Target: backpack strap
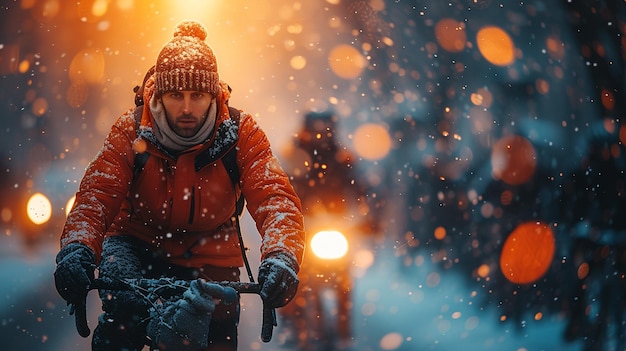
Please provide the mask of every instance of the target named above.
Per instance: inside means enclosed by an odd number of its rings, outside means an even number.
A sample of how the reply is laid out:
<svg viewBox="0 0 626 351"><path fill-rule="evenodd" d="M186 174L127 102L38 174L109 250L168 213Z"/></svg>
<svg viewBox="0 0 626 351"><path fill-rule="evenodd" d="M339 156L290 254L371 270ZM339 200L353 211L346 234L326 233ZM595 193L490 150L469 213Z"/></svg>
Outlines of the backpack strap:
<svg viewBox="0 0 626 351"><path fill-rule="evenodd" d="M237 230L239 244L242 256L248 277L249 281L253 284L255 282L246 251L248 249L245 245L243 239L240 222L240 217L243 212L243 209L245 205L245 198L243 194L241 194L236 200L236 205L235 212L231 218L232 219ZM236 141L221 159L224 166L225 166L234 188L239 184L240 177L240 173L236 158L237 150L238 147ZM240 119L240 111L237 109L229 106L230 117L237 127L237 135Z"/></svg>
<svg viewBox="0 0 626 351"><path fill-rule="evenodd" d="M237 164L236 156L237 152L237 144L230 148L221 160L225 167L231 180L234 185L239 183L240 179L240 172L239 168ZM235 214L238 218L242 214L245 201L243 194L236 200L236 209ZM238 127L239 124L240 116L240 112L238 109L228 106L231 120L233 120Z"/></svg>
<svg viewBox="0 0 626 351"><path fill-rule="evenodd" d="M238 137L238 132L240 116L240 112L235 108L228 106L230 118L221 123L215 132L215 139L220 142L215 143L196 156L194 163L195 170L198 171L204 167L209 165L221 158L222 159L232 150L236 148ZM235 185L239 180L239 171L237 166L236 168L236 160L233 158L235 162L227 161L226 168L230 167L229 172L229 176Z"/></svg>
<svg viewBox="0 0 626 351"><path fill-rule="evenodd" d="M148 152L144 152L140 153L135 153L134 163L133 170L133 180L136 179L139 174L144 168L150 155ZM143 105L138 105L133 112L133 116L135 120L136 124L135 124L137 135L139 134L139 128L142 116L143 110Z"/></svg>

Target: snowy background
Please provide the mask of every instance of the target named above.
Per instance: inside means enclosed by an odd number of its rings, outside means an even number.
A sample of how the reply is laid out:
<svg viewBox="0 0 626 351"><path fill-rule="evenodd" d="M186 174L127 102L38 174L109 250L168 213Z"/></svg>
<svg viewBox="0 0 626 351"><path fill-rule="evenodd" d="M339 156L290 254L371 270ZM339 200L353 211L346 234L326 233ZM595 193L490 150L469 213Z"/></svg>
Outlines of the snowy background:
<svg viewBox="0 0 626 351"><path fill-rule="evenodd" d="M373 258L354 265L354 350L582 350L582 341L566 342L563 336L574 286L581 272L572 252L572 205L576 197L566 191L571 174L584 174L589 144L599 139L608 143L612 167L596 171L588 187L609 195L588 205L614 214L607 223L614 223L624 210L623 186L626 97L625 51L626 7L623 1L505 1L483 0L433 1L404 0L242 1L91 0L76 2L56 0L5 0L0 3L0 238L0 334L4 350L53 350L88 349L89 341L78 336L64 302L55 293L52 275L66 204L77 187L85 167L97 151L115 118L133 105L132 88L139 83L179 21L190 18L204 22L209 32L207 42L215 50L221 77L234 89L230 104L253 114L267 133L277 154L287 165L294 138L307 112L333 111L339 118L339 137L344 146L358 156L358 181L368 185L372 219L377 222L377 238L352 238L352 244ZM523 284L512 283L499 266L504 243L521 223L547 223L555 252L539 261L547 271ZM277 335L268 345L259 340L260 309L257 296L243 297L240 349L284 350ZM42 192L51 202L51 219L37 226L27 218L27 199ZM258 265L258 236L248 216L242 221L254 268ZM90 324L93 329L100 307L94 292L90 295ZM622 240L619 236L599 243L617 251ZM605 274L623 278L623 272L609 267ZM612 228L619 234L626 229L616 225ZM524 255L536 256L532 246ZM623 301L623 289L614 301Z"/></svg>

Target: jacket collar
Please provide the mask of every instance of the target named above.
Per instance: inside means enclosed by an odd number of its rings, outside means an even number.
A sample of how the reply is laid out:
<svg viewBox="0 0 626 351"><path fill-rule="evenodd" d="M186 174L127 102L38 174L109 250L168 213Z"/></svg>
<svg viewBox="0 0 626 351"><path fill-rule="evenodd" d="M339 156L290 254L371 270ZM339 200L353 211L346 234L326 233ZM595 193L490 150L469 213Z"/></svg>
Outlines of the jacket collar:
<svg viewBox="0 0 626 351"><path fill-rule="evenodd" d="M201 150L198 152L208 153L210 159L218 158L236 143L238 134L238 123L233 122L230 117L229 109L227 104L230 97L230 87L224 82L220 80L220 87L218 95L215 100L218 107L216 120L214 128L206 142L190 148L189 150ZM172 158L177 158L160 145L154 133L154 118L149 108L143 108L142 116L137 135L137 137L145 140L155 148ZM152 97L155 93L155 78L153 74L146 82L144 90L144 101L151 101Z"/></svg>

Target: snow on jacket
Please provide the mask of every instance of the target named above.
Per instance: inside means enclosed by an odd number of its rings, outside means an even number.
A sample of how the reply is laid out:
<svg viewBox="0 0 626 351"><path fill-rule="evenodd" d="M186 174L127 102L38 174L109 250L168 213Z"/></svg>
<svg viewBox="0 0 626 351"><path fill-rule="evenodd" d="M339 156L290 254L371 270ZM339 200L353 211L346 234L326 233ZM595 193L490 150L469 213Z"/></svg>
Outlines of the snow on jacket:
<svg viewBox="0 0 626 351"><path fill-rule="evenodd" d="M243 265L236 229L231 219L235 209L236 195L243 193L247 203L247 208L262 235L261 258L278 251L290 254L300 262L304 248L304 230L300 202L279 162L272 152L266 135L249 114L241 113L238 129L230 118L227 105L230 94L226 85L222 83L222 89L215 101L219 104L215 129L208 141L184 151L174 158L160 147L152 131L154 121L149 108L144 108L138 134L132 110L127 111L115 122L100 151L89 165L81 182L74 206L67 219L61 238L61 247L73 242L81 242L89 246L100 257L104 236L130 235L140 239L173 264L194 267L205 265L232 267ZM239 186L233 185L223 164L219 159L196 170L195 162L203 160L207 152L224 154L221 149L230 145L237 137L237 162L240 172ZM134 177L135 150L149 152L145 168ZM148 80L144 94L144 101L149 101L154 91L154 76Z"/></svg>

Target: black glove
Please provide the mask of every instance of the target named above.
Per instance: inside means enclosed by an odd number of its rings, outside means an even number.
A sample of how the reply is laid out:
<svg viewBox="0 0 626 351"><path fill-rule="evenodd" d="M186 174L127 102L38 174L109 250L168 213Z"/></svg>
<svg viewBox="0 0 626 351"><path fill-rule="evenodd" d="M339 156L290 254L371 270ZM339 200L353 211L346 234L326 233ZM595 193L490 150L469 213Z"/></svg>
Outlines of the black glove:
<svg viewBox="0 0 626 351"><path fill-rule="evenodd" d="M261 286L260 294L267 307L276 308L286 305L296 294L299 282L297 275L299 268L297 261L290 255L283 253L274 253L267 256L261 263L258 276L258 281Z"/></svg>
<svg viewBox="0 0 626 351"><path fill-rule="evenodd" d="M156 308L151 310L151 319L147 327L147 334L153 342L153 347L168 350L190 350L207 349L208 343L209 327L216 304L214 298L220 298L224 303L229 304L235 302L237 298L237 294L234 289L223 287L215 283L209 283L200 279L191 282L189 287L183 294L182 298L172 303L168 302L156 304Z"/></svg>
<svg viewBox="0 0 626 351"><path fill-rule="evenodd" d="M57 265L54 274L56 288L61 297L69 303L74 304L81 304L85 302L89 287L94 279L94 271L96 267L95 260L95 254L90 248L81 243L71 243L60 250L56 257L56 261Z"/></svg>

